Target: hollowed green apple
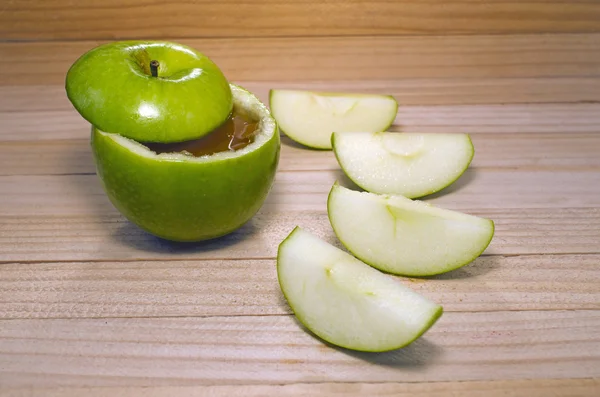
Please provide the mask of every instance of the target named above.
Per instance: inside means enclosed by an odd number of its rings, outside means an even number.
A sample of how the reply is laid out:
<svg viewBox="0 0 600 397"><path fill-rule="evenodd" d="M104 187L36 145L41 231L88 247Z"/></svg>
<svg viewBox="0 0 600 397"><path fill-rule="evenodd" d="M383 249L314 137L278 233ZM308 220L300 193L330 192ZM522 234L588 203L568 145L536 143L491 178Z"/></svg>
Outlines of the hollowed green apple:
<svg viewBox="0 0 600 397"><path fill-rule="evenodd" d="M223 152L201 157L195 157L180 153L164 153L158 155L136 141L117 134L104 132L94 127L92 131L92 146L99 177L111 202L131 221L146 231L163 238L178 241L196 241L219 237L235 230L248 221L261 207L272 185L278 163L280 143L277 125L266 107L252 94L239 87L232 85L233 99L233 111L247 118L259 121L254 142L240 150Z"/></svg>
<svg viewBox="0 0 600 397"><path fill-rule="evenodd" d="M340 249L297 227L279 246L277 261L278 279L284 295L299 321L320 338L333 344L350 349L375 352L386 351L406 346L418 338L432 326L442 314L442 307L404 286L390 277L372 268Z"/></svg>

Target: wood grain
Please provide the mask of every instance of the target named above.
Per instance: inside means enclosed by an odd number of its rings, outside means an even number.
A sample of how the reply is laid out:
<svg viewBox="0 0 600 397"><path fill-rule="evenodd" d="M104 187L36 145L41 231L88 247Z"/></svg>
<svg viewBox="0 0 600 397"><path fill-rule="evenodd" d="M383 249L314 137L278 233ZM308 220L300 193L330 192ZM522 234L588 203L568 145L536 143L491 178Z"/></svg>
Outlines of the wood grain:
<svg viewBox="0 0 600 397"><path fill-rule="evenodd" d="M393 95L401 106L422 105L470 105L495 104L569 103L593 103L600 102L600 80L595 78L554 78L496 78L474 79L463 78L449 79L442 78L354 81L304 81L300 82L278 81L255 82L251 81L234 81L258 96L267 105L269 89L293 89L319 91L367 93ZM0 112L47 111L65 110L76 111L66 97L65 88L61 85L14 85L0 87Z"/></svg>
<svg viewBox="0 0 600 397"><path fill-rule="evenodd" d="M476 153L471 166L477 169L501 169L577 171L582 170L596 170L600 168L600 134L593 133L549 134L523 133L510 134L471 134ZM73 139L69 140L45 140L3 141L0 147L0 175L47 175L92 174L96 172L91 151L89 140ZM290 139L284 136L282 140L280 163L278 170L283 171L304 171L339 170L339 165L332 152L311 150L293 143Z"/></svg>
<svg viewBox="0 0 600 397"><path fill-rule="evenodd" d="M278 244L297 226L304 227L329 242L341 248L331 229L325 210L313 211L306 209L296 211L268 212L271 207L267 206L242 228L222 239L194 244L180 244L167 242L149 235L127 221L114 210L105 215L74 215L0 216L0 262L63 261L109 261L209 259L275 259ZM577 208L514 209L490 209L470 210L466 212L494 219L496 226L496 234L485 255L560 254L600 253L600 211L596 208Z"/></svg>
<svg viewBox="0 0 600 397"><path fill-rule="evenodd" d="M201 39L179 40L210 56L220 67L230 81L284 81L288 83L319 80L336 81L360 80L364 82L371 80L450 78L476 79L483 78L590 78L600 75L600 34L543 35L398 37L384 37L270 38ZM0 76L0 85L63 85L68 68L82 54L102 42L84 42L14 43L0 43L3 72Z"/></svg>
<svg viewBox="0 0 600 397"><path fill-rule="evenodd" d="M0 382L4 387L101 386L150 386L232 384L279 384L302 382L413 382L494 380L512 380L532 378L586 378L599 376L600 352L596 347L600 341L600 311L542 311L510 312L445 313L437 324L421 339L404 349L382 354L357 353L329 347L305 332L292 316L270 316L186 318L67 320L3 320L0 329Z"/></svg>
<svg viewBox="0 0 600 397"><path fill-rule="evenodd" d="M100 5L91 1L81 1L75 6L67 0L3 2L0 14L0 39L9 40L103 39L205 37L278 36L366 35L401 34L456 34L594 32L600 31L600 8L596 2L584 1L559 2L550 0L514 2L498 0L484 2L452 0L440 4L436 1L395 1L337 0L324 2L280 0L260 0L251 3L233 0L216 2L208 0L170 2L167 7L157 0L106 0Z"/></svg>
<svg viewBox="0 0 600 397"><path fill-rule="evenodd" d="M527 133L556 133L561 134L586 133L598 133L600 129L600 103L576 104L480 105L428 106L400 106L396 120L389 130L407 132L449 132L506 134ZM73 109L68 110L0 112L0 125L4 125L0 132L0 142L5 141L87 139L90 133L90 125Z"/></svg>
<svg viewBox="0 0 600 397"><path fill-rule="evenodd" d="M600 379L529 379L527 380L414 383L331 383L311 384L307 383L280 385L249 385L233 386L229 385L205 386L138 387L54 388L16 388L0 390L0 396L7 397L68 397L84 395L90 397L170 397L178 395L191 397L208 396L214 397L238 395L242 393L244 397L280 396L285 397L303 397L309 395L317 395L325 397L338 397L342 395L346 397L371 396L418 397L440 397L444 396L481 397L590 397L595 396L600 386Z"/></svg>
<svg viewBox="0 0 600 397"><path fill-rule="evenodd" d="M195 245L172 244L153 238L126 221L113 208L102 189L96 175L0 176L0 191L5 192L0 197L0 257L3 261L152 259L172 257L187 258L272 258L279 242L297 225L308 227L331 242L335 241L325 213L327 194L336 179L351 187L339 169L318 171L278 172L274 186L261 212L243 228L222 239ZM496 222L496 235L487 254L572 253L600 253L599 241L600 173L596 171L541 171L480 169L474 168L467 171L460 180L442 193L429 197L428 201L441 206L491 218Z"/></svg>
<svg viewBox="0 0 600 397"><path fill-rule="evenodd" d="M600 387L600 98L600 3L596 1L508 0L393 1L339 0L320 2L306 0L208 1L105 0L101 2L54 0L2 1L0 4L0 358L0 396L143 396L209 395L218 396L383 395L406 396L596 396ZM171 38L203 51L219 64L230 80L246 86L266 102L269 88L285 88L393 94L401 105L392 131L471 133L477 153L469 171L449 189L425 199L436 205L494 219L497 233L484 255L462 269L429 279L395 278L399 282L444 305L445 316L423 337L407 348L384 354L357 353L331 347L307 333L294 318L278 286L275 265L276 246L298 224L340 248L326 215L326 195L336 179L355 189L340 170L332 153L307 150L283 137L282 156L276 183L262 210L244 227L224 238L197 244L177 244L154 238L128 222L111 206L96 177L89 146L89 125L76 113L64 95L64 77L70 65L85 51L110 40L137 37Z"/></svg>
<svg viewBox="0 0 600 397"><path fill-rule="evenodd" d="M291 313L279 288L274 260L238 260L150 261L118 262L10 263L0 265L0 315L2 319L37 318L92 318L263 315L286 314ZM459 270L426 280L397 278L399 282L443 305L445 312L463 311L550 310L600 309L600 274L597 270L600 255L530 255L526 256L486 256Z"/></svg>
<svg viewBox="0 0 600 397"><path fill-rule="evenodd" d="M596 171L544 171L480 170L473 168L467 170L459 180L443 191L425 198L429 202L452 209L477 211L498 209L555 208L589 208L600 207L600 173ZM4 193L0 198L0 216L86 216L90 218L115 214L105 194L96 175L77 175L0 176L0 190ZM356 189L346 178L340 169L319 171L278 172L272 189L265 205L265 213L304 211L325 212L328 192L336 181Z"/></svg>

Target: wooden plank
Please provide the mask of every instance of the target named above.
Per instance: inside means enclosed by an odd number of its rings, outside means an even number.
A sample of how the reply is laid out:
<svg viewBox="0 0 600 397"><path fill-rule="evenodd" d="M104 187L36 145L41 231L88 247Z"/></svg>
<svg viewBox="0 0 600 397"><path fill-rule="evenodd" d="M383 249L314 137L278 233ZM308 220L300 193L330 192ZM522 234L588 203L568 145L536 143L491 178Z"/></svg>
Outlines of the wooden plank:
<svg viewBox="0 0 600 397"><path fill-rule="evenodd" d="M600 387L600 379L528 379L525 380L452 382L412 383L331 383L311 384L307 383L280 385L237 385L194 386L132 387L106 387L34 388L16 388L0 390L0 396L7 397L68 397L84 395L88 397L161 397L184 396L194 397L207 396L215 397L241 395L248 397L278 396L287 397L302 397L307 396L338 397L342 395L346 397L371 396L418 397L454 397L458 395L465 397L566 397L594 397Z"/></svg>
<svg viewBox="0 0 600 397"><path fill-rule="evenodd" d="M401 106L422 105L470 105L495 104L570 103L581 103L600 102L600 78L593 77L585 78L574 78L552 77L548 78L491 78L411 79L356 81L306 81L302 82L276 81L255 82L251 81L235 81L235 83L251 91L261 99L264 103L268 105L268 90L273 89L290 89L339 92L349 92L393 95ZM15 85L11 86L0 86L0 112L74 110L66 95L64 85Z"/></svg>
<svg viewBox="0 0 600 397"><path fill-rule="evenodd" d="M325 214L327 194L336 179L350 186L339 170L314 172L279 172L274 186L262 210L246 226L225 238L194 245L173 244L151 237L128 222L111 206L95 175L0 176L0 230L0 261L79 260L129 260L167 258L273 258L278 243L297 225L308 227L329 241L336 242ZM496 222L496 234L487 254L573 253L599 253L600 187L598 172L557 172L499 171L470 169L460 180L444 192L430 197L428 201L444 207L491 218Z"/></svg>
<svg viewBox="0 0 600 397"><path fill-rule="evenodd" d="M436 1L368 1L364 0L316 2L312 1L266 0L251 2L233 0L216 2L205 0L172 3L168 7L156 0L105 0L101 6L90 1L73 4L66 0L5 2L0 13L0 39L8 40L105 39L121 39L147 37L173 38L188 37L300 36L386 34L452 34L545 33L596 32L600 30L600 8L597 3L582 0L565 3L550 0L515 2L501 0L482 2L452 0L440 4Z"/></svg>
<svg viewBox="0 0 600 397"><path fill-rule="evenodd" d="M111 386L151 386L235 384L281 384L301 382L418 382L488 380L492 373L495 380L508 380L544 378L586 378L600 376L600 352L597 348L600 334L600 311L539 311L522 312L445 313L438 323L421 339L406 348L382 354L359 353L329 347L305 332L291 316L270 316L140 319L58 320L2 320L0 330L0 382L4 387Z"/></svg>
<svg viewBox="0 0 600 397"><path fill-rule="evenodd" d="M531 133L555 133L562 134L585 133L598 133L600 123L600 103L578 104L461 105L447 106L401 106L398 111L397 118L389 130L409 132L451 132L504 134ZM0 142L7 141L87 139L90 133L90 125L75 110L0 112Z"/></svg>
<svg viewBox="0 0 600 397"><path fill-rule="evenodd" d="M600 133L542 134L531 133L503 134L470 134L475 148L476 154L471 166L478 169L487 168L501 169L577 171L582 170L597 170L600 166ZM91 151L89 140L53 140L3 141L0 147L0 175L45 175L92 174L96 172ZM332 152L311 150L296 144L284 136L282 141L279 171L300 171L339 170L339 165Z"/></svg>
<svg viewBox="0 0 600 397"><path fill-rule="evenodd" d="M600 30L600 9L597 3L588 1L573 1L566 4L552 0L513 2L496 0L483 3L470 1L447 1L441 6L437 1L367 1L363 0L318 2L310 1L263 0L251 3L235 0L215 2L204 0L171 3L167 8L158 1L129 0L125 1L107 0L100 6L90 1L78 2L77 7L65 0L42 1L31 0L5 3L0 18L0 38L12 40L36 40L127 39L143 37L177 38L182 37L307 36L335 35L454 34L544 33L596 32Z"/></svg>
<svg viewBox="0 0 600 397"><path fill-rule="evenodd" d="M336 246L341 246L331 229L325 210L325 197L319 211L304 210L279 212L274 210L272 205L266 205L249 223L232 234L216 240L194 244L177 244L158 239L142 231L111 209L105 214L94 212L77 216L53 215L34 215L0 216L0 262L55 261L105 261L215 259L273 259L276 255L277 246L295 226L303 227ZM466 212L494 219L496 226L496 234L485 255L558 254L600 253L600 212L598 208L568 209L553 208L541 209L471 209Z"/></svg>
<svg viewBox="0 0 600 397"><path fill-rule="evenodd" d="M3 141L0 145L0 175L43 175L95 173L95 169L89 140L60 140Z"/></svg>
<svg viewBox="0 0 600 397"><path fill-rule="evenodd" d="M533 171L481 169L469 168L457 182L440 192L424 199L430 202L453 209L462 210L546 208L589 208L600 207L600 171L579 172L569 171ZM0 176L0 216L103 216L115 213L102 188L96 175L38 175L32 176ZM325 211L327 196L333 184L337 181L347 186L355 188L347 179L341 170L278 172L272 189L266 203L266 209L268 213L294 211Z"/></svg>
<svg viewBox="0 0 600 397"><path fill-rule="evenodd" d="M542 77L582 78L597 77L600 72L600 34L554 35L467 36L411 37L342 37L312 38L308 37L276 38L191 39L178 40L207 54L218 64L231 81L283 81L290 82L324 80L330 81L450 78L521 78ZM82 54L101 42L62 42L0 43L0 57L4 71L0 76L0 85L63 85L67 69Z"/></svg>
<svg viewBox="0 0 600 397"><path fill-rule="evenodd" d="M258 315L290 314L290 310L281 294L277 279L275 260L148 261L91 263L87 262L45 263L8 263L0 266L0 319L46 318L99 318ZM464 311L551 310L600 309L600 255L532 255L528 256L488 256L480 258L467 267L428 280L397 278L399 282L443 305L445 312Z"/></svg>

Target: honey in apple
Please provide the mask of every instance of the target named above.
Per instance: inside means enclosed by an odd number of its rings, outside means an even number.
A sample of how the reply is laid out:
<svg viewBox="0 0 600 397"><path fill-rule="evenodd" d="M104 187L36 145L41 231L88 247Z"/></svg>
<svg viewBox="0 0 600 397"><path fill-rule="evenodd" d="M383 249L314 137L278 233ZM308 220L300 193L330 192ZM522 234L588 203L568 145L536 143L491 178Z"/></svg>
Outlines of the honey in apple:
<svg viewBox="0 0 600 397"><path fill-rule="evenodd" d="M224 123L209 134L199 139L173 143L166 143L144 142L143 144L151 150L158 154L165 153L183 153L197 157L214 154L219 152L240 150L254 141L255 133L258 127L258 122L245 119L242 115L232 114Z"/></svg>

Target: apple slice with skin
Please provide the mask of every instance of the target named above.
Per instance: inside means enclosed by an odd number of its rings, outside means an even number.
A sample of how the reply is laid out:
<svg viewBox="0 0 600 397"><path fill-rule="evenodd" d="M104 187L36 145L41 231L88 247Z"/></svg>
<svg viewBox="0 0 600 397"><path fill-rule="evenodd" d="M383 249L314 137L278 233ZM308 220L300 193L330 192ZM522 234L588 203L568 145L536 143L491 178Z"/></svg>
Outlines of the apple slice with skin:
<svg viewBox="0 0 600 397"><path fill-rule="evenodd" d="M491 220L433 206L421 201L414 201L401 196L380 195L366 192L357 192L335 184L330 192L328 200L328 213L331 224L337 236L344 246L358 258L372 266L383 271L404 276L429 276L443 273L456 269L473 261L487 248L494 234L494 224Z"/></svg>
<svg viewBox="0 0 600 397"><path fill-rule="evenodd" d="M332 344L354 350L376 352L392 350L408 345L428 330L443 313L442 307L404 286L392 278L368 266L349 254L297 226L288 237L280 244L277 259L278 279L284 295L299 321L320 338Z"/></svg>
<svg viewBox="0 0 600 397"><path fill-rule="evenodd" d="M335 132L332 137L333 148L339 164L348 177L361 188L373 193L402 195L411 198L416 198L434 193L450 185L463 174L470 164L474 154L474 147L468 134L433 134L399 133L389 132L367 133L354 132L346 133Z"/></svg>
<svg viewBox="0 0 600 397"><path fill-rule="evenodd" d="M287 90L270 90L270 108L282 131L293 140L308 147L319 149L331 149L331 134L335 131L359 131L374 132L386 130L393 122L397 114L398 104L392 96L369 94L331 93L323 93L307 91Z"/></svg>

